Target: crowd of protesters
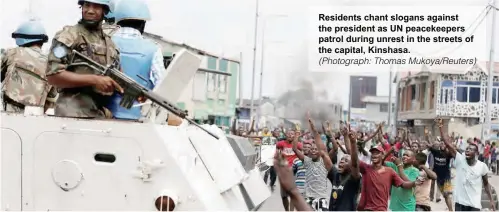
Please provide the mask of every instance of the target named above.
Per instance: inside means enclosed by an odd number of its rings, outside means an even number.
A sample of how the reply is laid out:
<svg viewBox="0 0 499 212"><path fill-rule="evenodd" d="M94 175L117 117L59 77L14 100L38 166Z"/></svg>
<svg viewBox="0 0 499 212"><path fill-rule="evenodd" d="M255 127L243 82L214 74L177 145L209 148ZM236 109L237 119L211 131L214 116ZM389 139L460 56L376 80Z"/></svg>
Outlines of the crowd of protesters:
<svg viewBox="0 0 499 212"><path fill-rule="evenodd" d="M417 139L405 129L398 129L397 136L391 137L384 133L382 123L371 133L355 132L347 123L341 123L338 129L332 129L327 122L322 125L322 130L318 130L313 121L309 118L309 127L307 131L281 128L270 131L266 128L256 135L249 131L237 131L233 127L233 133L259 140L265 145L275 145L275 157L265 163L270 167L264 177L265 183L270 177L270 186L273 192L278 176L283 206L286 211L389 211L432 211L430 201L440 202L442 195L448 211L478 211L482 209L482 188L490 202L487 207L495 212L497 203L493 198L492 191L488 181L489 166L497 174L497 156L495 143L490 144L487 140L483 145L477 138L465 141L460 137L446 135L443 131L442 120L435 120L439 127L440 136L434 136L425 129L425 135Z"/></svg>

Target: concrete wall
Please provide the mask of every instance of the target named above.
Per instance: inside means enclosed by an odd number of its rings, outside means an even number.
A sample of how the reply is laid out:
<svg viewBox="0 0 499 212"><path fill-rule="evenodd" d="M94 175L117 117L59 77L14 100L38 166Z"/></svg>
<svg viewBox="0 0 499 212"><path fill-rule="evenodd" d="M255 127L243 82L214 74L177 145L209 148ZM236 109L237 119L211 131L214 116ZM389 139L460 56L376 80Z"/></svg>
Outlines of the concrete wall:
<svg viewBox="0 0 499 212"><path fill-rule="evenodd" d="M366 103L366 111L364 115L366 119L366 121L380 122L385 121L387 125L388 123L388 112L380 112L380 104L378 103ZM391 118L393 124L395 113L392 113L392 117Z"/></svg>

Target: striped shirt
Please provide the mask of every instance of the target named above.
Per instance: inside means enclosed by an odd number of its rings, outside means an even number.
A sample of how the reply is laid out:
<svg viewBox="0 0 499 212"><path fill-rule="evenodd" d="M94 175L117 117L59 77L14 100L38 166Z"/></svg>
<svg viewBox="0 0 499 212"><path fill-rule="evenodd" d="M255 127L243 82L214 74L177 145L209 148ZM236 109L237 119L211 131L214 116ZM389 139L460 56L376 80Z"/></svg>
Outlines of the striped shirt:
<svg viewBox="0 0 499 212"><path fill-rule="evenodd" d="M319 161L315 162L309 157L305 155L304 162L304 167L306 170L306 197L317 198L329 198L329 195L327 187L327 180L328 182L327 176L328 172L325 166L323 159L320 156Z"/></svg>
<svg viewBox="0 0 499 212"><path fill-rule="evenodd" d="M306 170L302 161L298 158L296 158L293 162L293 169L295 173L295 181L298 191L303 194L305 193L306 174Z"/></svg>

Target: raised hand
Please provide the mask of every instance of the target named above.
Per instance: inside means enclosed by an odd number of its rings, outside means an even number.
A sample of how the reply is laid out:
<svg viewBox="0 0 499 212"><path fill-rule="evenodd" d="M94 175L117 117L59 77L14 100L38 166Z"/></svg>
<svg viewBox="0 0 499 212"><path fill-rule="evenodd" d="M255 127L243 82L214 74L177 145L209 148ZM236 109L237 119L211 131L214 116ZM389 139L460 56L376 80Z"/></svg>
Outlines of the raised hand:
<svg viewBox="0 0 499 212"><path fill-rule="evenodd" d="M441 118L437 118L433 121L435 121L435 123L437 123L440 129L441 128L443 127L443 120Z"/></svg>

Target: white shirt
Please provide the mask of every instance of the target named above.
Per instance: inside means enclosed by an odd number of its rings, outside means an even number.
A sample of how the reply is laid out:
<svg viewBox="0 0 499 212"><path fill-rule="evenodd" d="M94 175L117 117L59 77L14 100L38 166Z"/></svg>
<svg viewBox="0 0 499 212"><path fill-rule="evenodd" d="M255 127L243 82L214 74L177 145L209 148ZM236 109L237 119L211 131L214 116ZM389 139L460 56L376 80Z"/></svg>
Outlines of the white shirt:
<svg viewBox="0 0 499 212"><path fill-rule="evenodd" d="M465 140L460 139L458 140L459 144L459 149L461 150L465 150L467 148L468 144L469 143Z"/></svg>
<svg viewBox="0 0 499 212"><path fill-rule="evenodd" d="M425 163L426 168L427 167L430 167L428 162L430 157L429 154L430 153L428 149L426 149L421 152L427 155L426 165Z"/></svg>
<svg viewBox="0 0 499 212"><path fill-rule="evenodd" d="M273 166L274 159L274 155L276 150L276 145L274 144L272 145L262 145L261 148L261 160L264 161L265 161L266 165L271 166Z"/></svg>
<svg viewBox="0 0 499 212"><path fill-rule="evenodd" d="M469 166L466 161L465 155L458 152L455 158L456 173L454 195L454 200L455 202L465 206L470 206L481 210L481 197L483 184L482 180L482 176L485 176L489 171L487 166L482 162L477 160L476 164L472 166Z"/></svg>
<svg viewBox="0 0 499 212"><path fill-rule="evenodd" d="M480 154L483 154L484 152L484 145L482 143L478 143L479 151Z"/></svg>
<svg viewBox="0 0 499 212"><path fill-rule="evenodd" d="M366 152L367 150L368 155L366 157L362 152L358 152L358 158L359 160L364 162L368 164L371 164L371 155L369 151L369 149L365 148ZM340 150L342 149L338 148L338 152L337 156L338 166L339 162L344 155L346 155ZM346 149L345 145L341 145L342 147Z"/></svg>

